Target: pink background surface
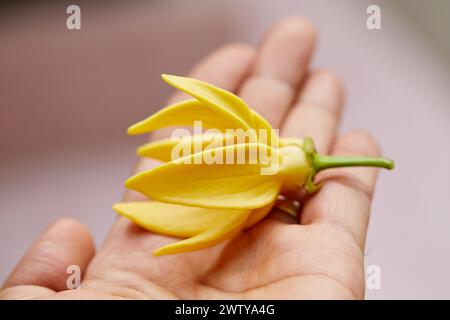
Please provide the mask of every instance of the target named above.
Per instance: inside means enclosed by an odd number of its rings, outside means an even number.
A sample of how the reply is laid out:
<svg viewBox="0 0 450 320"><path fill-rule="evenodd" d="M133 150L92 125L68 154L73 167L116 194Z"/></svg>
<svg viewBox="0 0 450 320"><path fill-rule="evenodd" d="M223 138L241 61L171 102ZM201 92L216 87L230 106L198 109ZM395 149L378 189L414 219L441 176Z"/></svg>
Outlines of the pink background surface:
<svg viewBox="0 0 450 320"><path fill-rule="evenodd" d="M117 4L81 3L83 30L72 32L65 28L65 10L68 3L58 2L49 5L9 10L0 20L0 282L4 279L33 240L48 223L61 216L75 216L88 226L99 244L116 218L110 206L121 198L123 181L131 172L135 162L134 149L142 140L125 136L125 127L162 107L170 91L159 78L160 73L185 74L192 64L210 50L231 40L241 40L254 43L270 23L286 15L298 14L306 17L317 26L321 39L312 65L334 69L345 82L348 93L342 129L366 128L378 139L386 155L396 160L396 171L381 174L375 198L369 232L366 263L379 265L382 272L382 290L367 290L367 298L450 298L450 204L448 200L450 175L450 105L450 77L448 28L439 19L449 20L450 6L443 1L430 1L430 9L421 8L416 0L407 5L401 0L390 2L377 1L382 10L382 30L370 31L366 28L366 11L369 1L276 1L238 0L224 2L188 1L128 2L127 6Z"/></svg>

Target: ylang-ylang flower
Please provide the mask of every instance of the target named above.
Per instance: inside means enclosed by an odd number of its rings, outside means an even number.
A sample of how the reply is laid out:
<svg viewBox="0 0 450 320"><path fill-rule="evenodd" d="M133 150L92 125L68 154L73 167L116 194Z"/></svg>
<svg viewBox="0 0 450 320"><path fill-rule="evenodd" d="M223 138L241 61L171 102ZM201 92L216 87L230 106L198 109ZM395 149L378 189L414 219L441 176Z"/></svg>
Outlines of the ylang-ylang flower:
<svg viewBox="0 0 450 320"><path fill-rule="evenodd" d="M310 193L318 188L314 183L315 174L323 169L346 166L372 166L393 169L393 161L382 158L335 157L316 154L312 139L280 138L277 133L263 117L253 110L241 99L232 93L201 81L183 77L163 75L163 80L174 87L185 92L193 98L169 106L130 127L127 132L132 135L146 133L166 127L179 126L197 126L201 120L202 130L194 130L194 135L176 134L169 138L149 143L137 149L141 157L151 157L164 162L160 166L138 173L126 181L126 187L142 193L152 200L119 203L113 206L115 210L141 227L153 232L185 239L156 249L155 255L171 254L197 250L217 244L256 224L270 212L279 196L303 187Z"/></svg>

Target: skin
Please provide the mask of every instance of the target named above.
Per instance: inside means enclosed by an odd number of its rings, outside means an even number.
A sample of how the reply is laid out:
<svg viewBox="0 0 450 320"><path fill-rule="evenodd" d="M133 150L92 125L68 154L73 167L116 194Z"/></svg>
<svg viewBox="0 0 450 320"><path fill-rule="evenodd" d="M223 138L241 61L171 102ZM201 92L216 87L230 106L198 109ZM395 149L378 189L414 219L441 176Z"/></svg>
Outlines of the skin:
<svg viewBox="0 0 450 320"><path fill-rule="evenodd" d="M62 219L49 226L36 241L18 264L0 291L0 299L110 299L133 298L156 299L176 298L191 299L364 299L364 249L372 196L378 169L368 168L343 168L328 170L318 175L317 179L326 181L318 193L306 198L298 220L276 212L232 240L201 251L171 256L155 257L150 253L156 248L176 240L175 239L150 233L134 225L123 217L119 217L101 247L95 252L93 241L87 229L76 220ZM344 93L340 82L334 74L327 70L310 70L308 66L316 40L314 28L305 20L290 16L271 27L257 48L242 44L230 44L212 53L197 65L189 75L237 93L251 106L269 120L274 128L281 128L282 136L295 137L312 136L319 152L324 154L378 156L380 151L372 138L364 131L353 131L340 137L336 136ZM66 291L67 265L78 264L83 272L81 288ZM136 170L143 170L156 164L147 159L139 163ZM124 201L140 199L139 195L128 191ZM178 92L170 99L170 103L187 97Z"/></svg>

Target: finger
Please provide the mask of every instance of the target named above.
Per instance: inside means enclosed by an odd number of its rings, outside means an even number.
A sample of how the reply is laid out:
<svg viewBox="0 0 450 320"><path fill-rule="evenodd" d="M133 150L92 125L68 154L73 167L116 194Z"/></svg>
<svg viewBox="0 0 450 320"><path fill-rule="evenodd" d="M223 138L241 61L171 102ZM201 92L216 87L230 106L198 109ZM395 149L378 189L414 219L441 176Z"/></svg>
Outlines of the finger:
<svg viewBox="0 0 450 320"><path fill-rule="evenodd" d="M93 240L88 230L81 224L75 220L65 218L61 219L49 226L32 246L18 264L4 284L4 288L22 285L33 285L40 286L57 291L68 290L66 283L68 275L66 271L69 265L78 265L82 276L95 252Z"/></svg>
<svg viewBox="0 0 450 320"><path fill-rule="evenodd" d="M334 74L328 71L322 70L318 70L311 73L308 77L295 105L290 111L283 125L282 135L288 137L299 137L312 136L319 153L328 153L335 136L338 126L339 117L344 97L344 91L340 82Z"/></svg>
<svg viewBox="0 0 450 320"><path fill-rule="evenodd" d="M284 115L292 104L301 81L306 73L307 67L313 51L316 36L313 28L310 23L303 19L294 17L283 20L275 25L265 37L258 51L256 62L251 74L243 84L239 92L239 96L245 100L250 107L254 109L267 119L275 128L279 128Z"/></svg>
<svg viewBox="0 0 450 320"><path fill-rule="evenodd" d="M227 45L217 50L208 56L196 66L193 69L189 76L215 85L232 92L236 92L238 88L245 78L249 71L254 58L255 52L253 47L247 45L235 43ZM139 161L134 171L137 172L143 171L154 167L161 163L155 160L144 158ZM124 197L124 201L135 201L145 199L144 195L132 190L126 190ZM163 129L156 132L151 135L151 140L156 140L170 136L170 129L165 130ZM177 91L169 100L169 104L171 104L189 97L184 93Z"/></svg>
<svg viewBox="0 0 450 320"><path fill-rule="evenodd" d="M301 214L301 224L322 223L328 223L340 228L351 235L359 246L363 249L365 245L366 233L369 219L370 207L378 170L373 168L363 168L349 168L331 169L320 173L318 180L322 181L323 185L317 194L307 201ZM358 155L365 156L378 156L380 152L374 140L366 133L362 131L353 131L338 139L333 149L333 155L339 155L354 156Z"/></svg>

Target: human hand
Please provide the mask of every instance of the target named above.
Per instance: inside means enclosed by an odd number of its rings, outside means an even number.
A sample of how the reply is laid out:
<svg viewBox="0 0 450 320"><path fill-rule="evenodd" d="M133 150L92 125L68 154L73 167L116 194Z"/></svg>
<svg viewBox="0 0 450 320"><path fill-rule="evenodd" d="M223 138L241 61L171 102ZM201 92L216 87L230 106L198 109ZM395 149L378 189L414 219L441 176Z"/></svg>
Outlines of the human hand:
<svg viewBox="0 0 450 320"><path fill-rule="evenodd" d="M175 240L171 238L151 233L138 227L123 217L118 218L109 235L96 254L88 231L76 221L63 219L50 226L31 248L7 280L0 295L3 299L26 298L57 299L145 298L154 299L178 298L187 299L340 299L364 297L364 248L372 195L374 190L377 170L370 168L344 168L320 173L317 178L326 182L317 193L304 200L299 220L295 221L275 211L258 224L231 240L201 251L162 257L152 256L154 249ZM238 94L253 108L269 120L274 128L281 128L281 136L296 137L313 136L318 152L344 155L378 156L378 147L366 133L355 131L337 138L336 134L344 90L332 72L321 70L309 70L308 66L313 50L316 35L310 24L300 18L288 18L276 24L268 33L257 49L242 44L232 44L216 51L199 64L192 72L191 77L206 81ZM78 264L83 272L81 287L75 290L66 290L66 267ZM138 171L151 167L155 163L145 159L139 165ZM136 194L128 193L124 201L136 200ZM183 98L177 93L170 102Z"/></svg>

